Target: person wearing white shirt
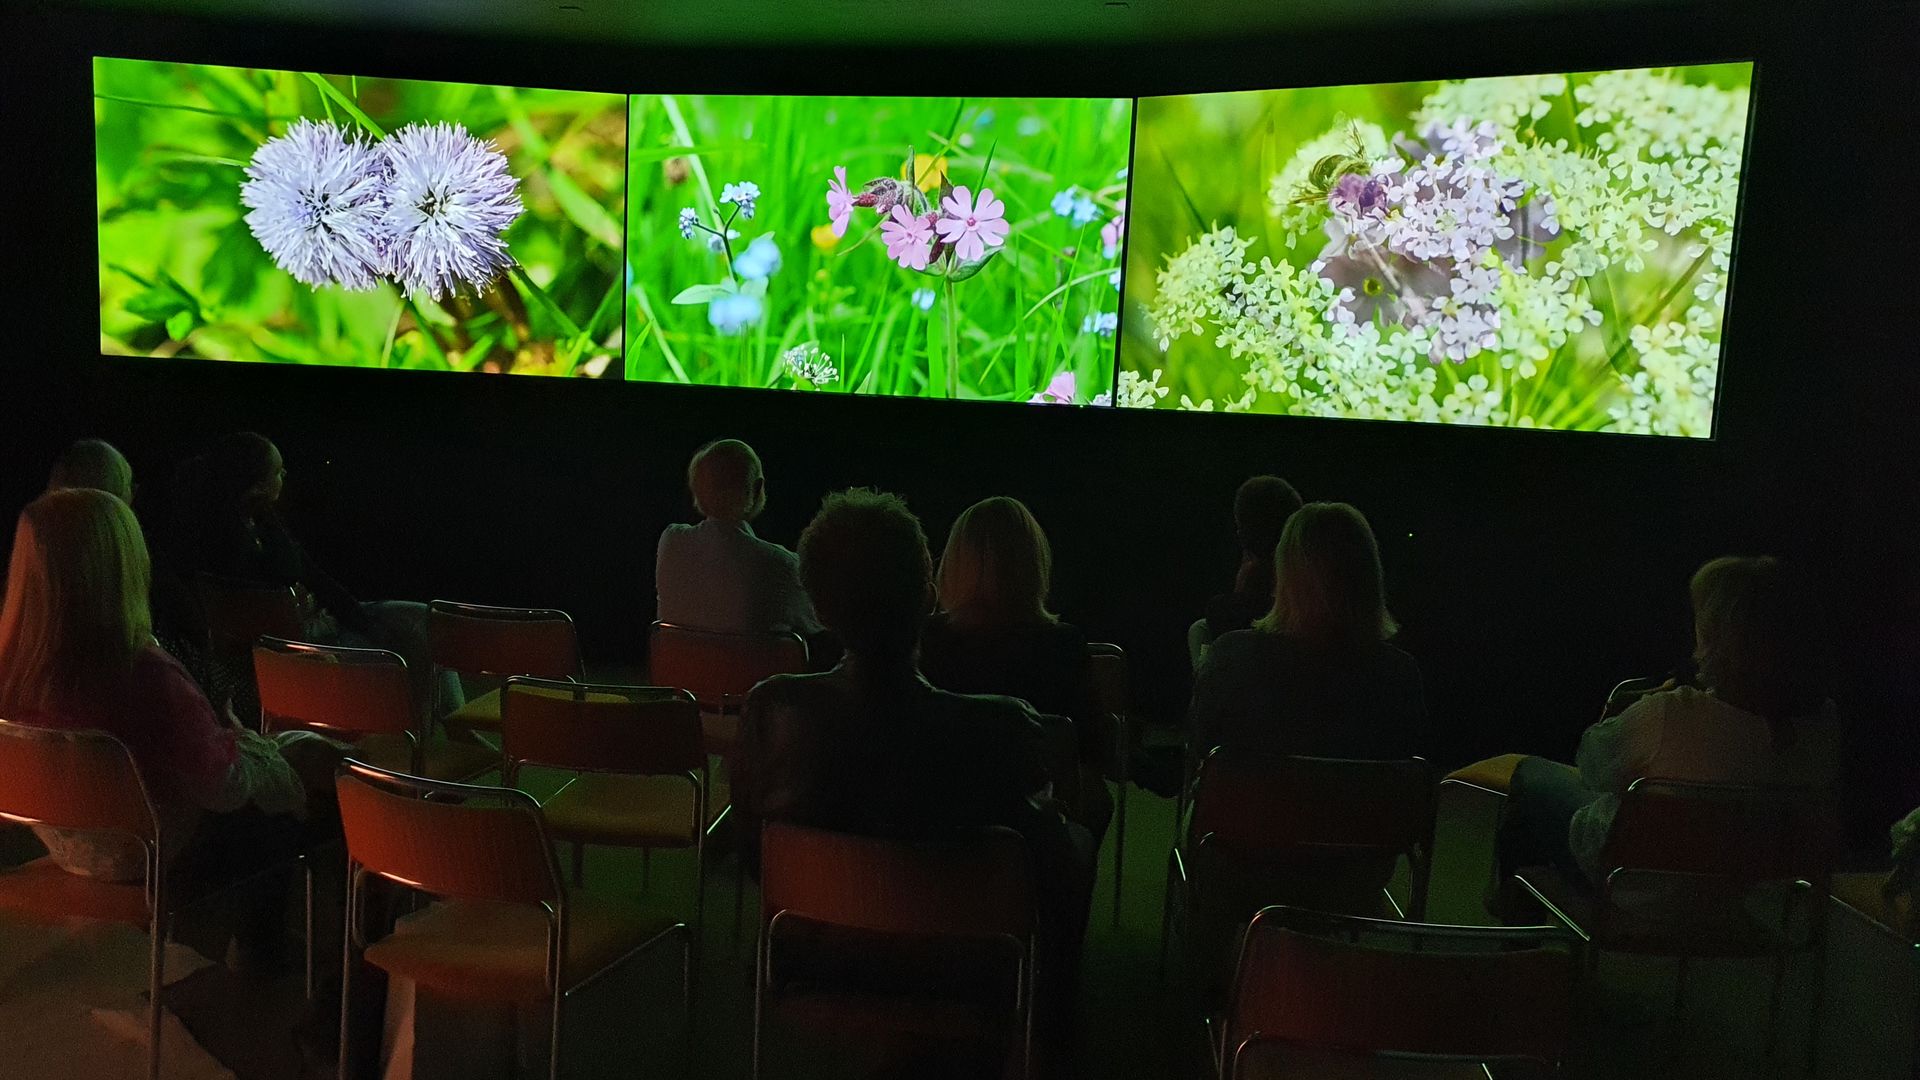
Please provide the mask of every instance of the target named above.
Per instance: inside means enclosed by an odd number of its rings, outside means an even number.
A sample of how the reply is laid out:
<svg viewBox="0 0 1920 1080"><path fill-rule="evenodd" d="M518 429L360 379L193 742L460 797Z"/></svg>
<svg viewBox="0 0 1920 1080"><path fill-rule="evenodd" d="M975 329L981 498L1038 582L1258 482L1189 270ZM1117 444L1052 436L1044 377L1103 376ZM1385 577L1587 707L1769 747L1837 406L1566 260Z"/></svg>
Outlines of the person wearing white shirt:
<svg viewBox="0 0 1920 1080"><path fill-rule="evenodd" d="M797 632L804 636L819 633L820 627L800 581L797 556L786 547L758 538L750 524L766 505L766 488L761 462L752 448L740 440L724 439L709 443L695 453L688 468L688 483L695 505L704 519L696 524L672 524L663 533L657 546L656 573L657 620L687 627L727 633Z"/></svg>

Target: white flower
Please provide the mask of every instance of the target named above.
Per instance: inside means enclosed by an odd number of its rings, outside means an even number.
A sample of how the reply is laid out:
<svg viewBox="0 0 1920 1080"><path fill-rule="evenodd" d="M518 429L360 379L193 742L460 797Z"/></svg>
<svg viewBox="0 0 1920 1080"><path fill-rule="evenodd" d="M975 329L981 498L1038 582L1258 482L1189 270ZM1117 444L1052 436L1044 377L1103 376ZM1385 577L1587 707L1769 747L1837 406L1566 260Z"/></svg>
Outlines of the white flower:
<svg viewBox="0 0 1920 1080"><path fill-rule="evenodd" d="M758 185L750 180L724 184L719 203L735 205L743 219L752 219L755 212L756 202L761 193Z"/></svg>
<svg viewBox="0 0 1920 1080"><path fill-rule="evenodd" d="M791 375L798 380L816 386L821 386L836 381L840 376L831 359L815 342L807 342L789 349L782 353L781 359Z"/></svg>

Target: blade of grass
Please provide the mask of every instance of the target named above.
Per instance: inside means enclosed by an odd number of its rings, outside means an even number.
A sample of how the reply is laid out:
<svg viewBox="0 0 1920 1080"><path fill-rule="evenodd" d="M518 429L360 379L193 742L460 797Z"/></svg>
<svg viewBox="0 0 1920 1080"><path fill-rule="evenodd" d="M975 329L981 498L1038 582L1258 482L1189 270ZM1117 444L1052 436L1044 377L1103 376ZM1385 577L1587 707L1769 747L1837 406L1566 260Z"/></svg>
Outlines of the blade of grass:
<svg viewBox="0 0 1920 1080"><path fill-rule="evenodd" d="M302 75L318 89L322 95L337 104L363 128L376 138L384 138L386 133L382 127L375 122L350 98L320 75L312 72L303 72Z"/></svg>

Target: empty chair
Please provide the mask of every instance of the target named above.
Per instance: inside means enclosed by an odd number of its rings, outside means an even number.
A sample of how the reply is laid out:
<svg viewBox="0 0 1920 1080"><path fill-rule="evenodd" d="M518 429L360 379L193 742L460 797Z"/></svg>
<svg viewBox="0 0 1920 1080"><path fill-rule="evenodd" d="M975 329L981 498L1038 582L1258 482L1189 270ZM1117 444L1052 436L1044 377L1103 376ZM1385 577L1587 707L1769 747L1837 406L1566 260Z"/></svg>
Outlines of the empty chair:
<svg viewBox="0 0 1920 1080"><path fill-rule="evenodd" d="M1132 725L1126 654L1120 646L1108 643L1088 643L1089 698L1107 719L1111 738L1102 755L1103 772L1116 786L1113 826L1114 891L1113 898L1113 921L1118 926L1121 909L1124 869L1128 797L1127 786L1132 777L1132 757L1135 736Z"/></svg>
<svg viewBox="0 0 1920 1080"><path fill-rule="evenodd" d="M298 601L291 586L244 581L202 572L193 577L193 591L202 613L207 635L207 645L224 696L230 689L231 699L212 701L216 713L231 709L235 716L250 718L258 714L251 669L251 651L256 640L265 635L289 640L305 637Z"/></svg>
<svg viewBox="0 0 1920 1080"><path fill-rule="evenodd" d="M1205 985L1215 985L1224 972L1235 931L1258 909L1276 903L1347 914L1401 917L1405 914L1385 887L1400 857L1409 860L1411 913L1416 920L1424 914L1433 826L1433 786L1424 760L1368 761L1280 756L1220 747L1202 762L1184 838L1171 855L1162 944L1163 960L1177 929L1183 931Z"/></svg>
<svg viewBox="0 0 1920 1080"><path fill-rule="evenodd" d="M253 662L260 700L262 730L268 733L292 729L309 729L355 744L354 757L369 764L434 779L467 780L500 764L497 755L476 744L424 737L422 721L416 717L407 667L401 656L384 650L327 646L263 637L253 647Z"/></svg>
<svg viewBox="0 0 1920 1080"><path fill-rule="evenodd" d="M1577 966L1564 931L1553 927L1518 928L1449 926L1332 915L1271 906L1255 914L1242 938L1232 989L1212 1047L1220 1080L1256 1080L1354 1078L1404 1075L1482 1078L1487 1064L1532 1066L1542 1076L1555 1071L1568 1045Z"/></svg>
<svg viewBox="0 0 1920 1080"><path fill-rule="evenodd" d="M574 885L582 884L582 850L587 844L638 848L649 853L655 848L692 849L695 856L693 899L696 942L703 909L706 825L709 821L709 760L703 748L697 705L689 694L673 689L587 684L513 677L504 689L502 747L506 763L505 784L514 787L524 766L547 767L577 773L541 806L551 837L572 844Z"/></svg>
<svg viewBox="0 0 1920 1080"><path fill-rule="evenodd" d="M681 938L683 969L691 967L691 944L685 924L648 911L633 902L569 889L563 883L539 806L529 794L507 788L467 786L409 777L349 761L336 781L347 852L347 931L344 947L339 1071L344 1080L350 1058L348 1031L355 953L364 949L364 961L457 1001L550 1005L548 1076L558 1078L565 999L631 958L672 937ZM397 922L390 934L370 942L365 914L365 892L369 873L441 900Z"/></svg>
<svg viewBox="0 0 1920 1080"><path fill-rule="evenodd" d="M1774 1045L1787 959L1795 951L1809 950L1821 961L1832 866L1838 842L1838 827L1827 801L1806 790L1686 783L1643 777L1628 787L1602 849L1601 864L1610 868L1597 892L1553 869L1521 869L1514 880L1555 919L1588 944L1588 964L1596 964L1601 950L1678 958L1675 1011L1683 1009L1687 960L1695 958L1774 958L1766 1044L1769 1055ZM1777 902L1778 921L1755 914L1758 901ZM1821 980L1816 974L1812 1030L1818 1030Z"/></svg>
<svg viewBox="0 0 1920 1080"><path fill-rule="evenodd" d="M728 634L657 622L652 625L649 652L650 681L656 685L685 689L700 703L709 754L730 758L739 743L739 712L753 686L772 675L803 673L807 668L808 652L805 641L796 633Z"/></svg>
<svg viewBox="0 0 1920 1080"><path fill-rule="evenodd" d="M1031 1067L1036 920L1034 895L1024 842L1010 829L988 829L940 840L902 841L852 835L779 822L768 822L762 835L762 920L755 966L753 1076L761 1074L767 1013L781 1012L811 1027L867 1032L879 1029L942 1038L1000 1037L1018 1054L1023 1077ZM991 1005L938 999L924 993L879 993L829 984L812 971L789 972L785 944L795 927L808 924L854 933L853 939L886 956L936 940L991 949L1006 962L1002 1016L988 1015ZM836 939L835 955L843 959L859 947Z"/></svg>
<svg viewBox="0 0 1920 1080"><path fill-rule="evenodd" d="M560 610L502 607L437 600L429 604L428 625L429 650L435 667L469 680L497 684L514 675L576 680L584 676L576 632L570 616ZM501 725L500 694L496 685L447 713L444 720L450 730L497 732Z"/></svg>

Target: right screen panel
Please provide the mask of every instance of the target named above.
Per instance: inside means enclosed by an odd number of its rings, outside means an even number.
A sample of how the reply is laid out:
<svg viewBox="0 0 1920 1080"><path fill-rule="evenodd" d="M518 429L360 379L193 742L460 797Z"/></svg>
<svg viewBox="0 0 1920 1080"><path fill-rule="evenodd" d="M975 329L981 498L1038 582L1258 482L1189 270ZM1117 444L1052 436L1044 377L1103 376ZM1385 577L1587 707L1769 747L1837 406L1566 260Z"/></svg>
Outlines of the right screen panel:
<svg viewBox="0 0 1920 1080"><path fill-rule="evenodd" d="M1139 101L1127 248L1126 301L1117 405L1702 437L1711 437L1753 65L1736 64L1149 98Z"/></svg>

